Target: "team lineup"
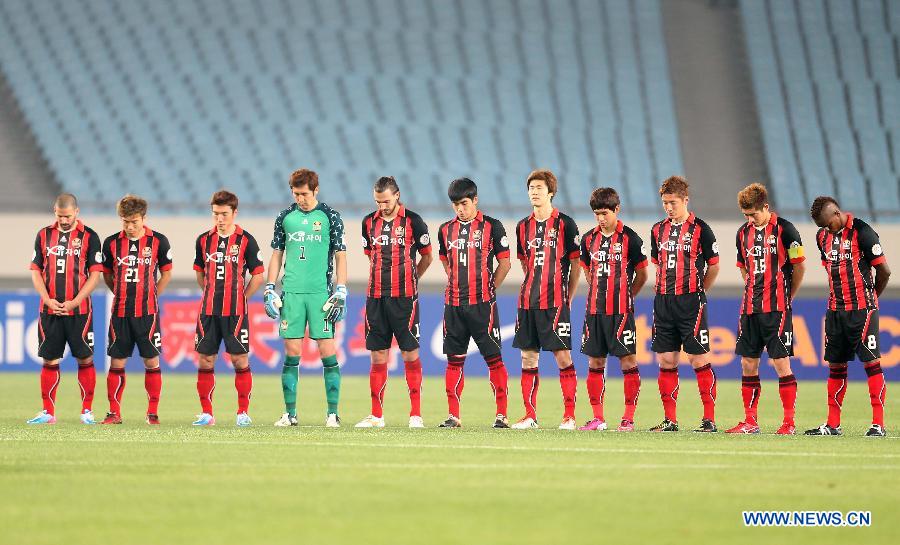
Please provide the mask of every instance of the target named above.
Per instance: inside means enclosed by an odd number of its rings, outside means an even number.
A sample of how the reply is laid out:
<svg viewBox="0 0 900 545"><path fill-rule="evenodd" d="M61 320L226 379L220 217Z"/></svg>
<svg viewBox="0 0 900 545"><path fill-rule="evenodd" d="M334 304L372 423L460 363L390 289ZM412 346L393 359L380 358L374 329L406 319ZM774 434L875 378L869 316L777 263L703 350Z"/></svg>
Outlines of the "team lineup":
<svg viewBox="0 0 900 545"><path fill-rule="evenodd" d="M679 360L683 351L695 374L703 415L693 432L716 433L717 379L707 356L710 350L706 298L719 273L720 245L708 224L689 210L689 183L681 176L668 177L658 189L665 216L650 229L649 248L640 235L617 218L623 206L614 188L598 187L588 198L597 225L583 235L574 220L552 205L559 183L550 170L530 172L524 186L534 212L515 226L515 252L525 277L519 291L513 346L521 351L521 390L524 414L516 423L509 420L507 367L503 360L496 293L511 269L512 241L501 222L479 210L477 184L466 177L451 181L447 191L455 216L437 229L438 257L447 277L443 325L443 345L448 416L440 428L460 428L466 354L473 341L485 362L495 402L493 428L538 429L539 352L551 352L558 367L564 411L558 429L600 431L609 428L604 413L607 357L618 358L624 381L624 410L615 431L632 432L641 387L633 300L648 280L649 262L656 267L651 348L657 355L659 393L665 418L649 432L678 432ZM232 366L238 403L235 425L248 426L253 377L249 362L251 328L247 314L248 299L262 288L266 314L278 323L285 350L281 377L284 411L274 426L298 426L297 393L303 338L315 340L321 358L326 399L325 427L340 427L341 374L334 337L335 325L344 319L348 294L345 232L340 213L318 200L319 178L312 170L293 171L288 184L294 202L275 219L268 266L254 237L237 224L238 196L222 189L210 201L214 225L196 238L193 266L202 295L194 343L198 356L197 387L200 410L193 426L216 425L212 398L216 385L215 362L223 344ZM77 362L83 424L121 424L127 360L136 348L145 365L146 424L159 425L161 328L157 299L171 280L172 252L168 238L146 226L147 201L128 194L116 206L123 230L103 240L80 220L76 196L62 193L54 203L55 222L37 232L31 266L33 285L41 299L38 334L42 409L28 424L54 424L61 361L67 345ZM726 433L760 434L757 409L761 393L760 358L765 349L777 375L784 420L775 434L794 435L797 382L792 372L793 338L791 303L804 279L806 254L795 224L771 211L766 187L755 182L737 193L737 205L746 220L735 235L735 256L744 284L735 352L741 357L744 418ZM878 302L891 274L877 234L871 226L841 209L834 197L820 196L811 204L810 217L817 226L816 245L830 284L825 317L825 361L829 365L826 423L805 431L805 435L841 435L841 414L849 362L858 358L866 370L873 420L865 436L883 437L886 384L880 364ZM371 411L355 428L383 428L389 353L394 341L400 349L410 401L409 428L425 428L421 410L422 363L419 357L418 280L433 262L431 235L423 218L403 205L396 179L382 176L372 187L376 209L361 221L362 248L370 264L365 306L365 348L371 352L370 384ZM95 386L93 311L90 294L102 282L114 293L108 333L107 415L101 421L92 415ZM593 418L579 427L575 419L578 378L572 355L571 303L583 271L588 288L581 348L588 361L586 387Z"/></svg>

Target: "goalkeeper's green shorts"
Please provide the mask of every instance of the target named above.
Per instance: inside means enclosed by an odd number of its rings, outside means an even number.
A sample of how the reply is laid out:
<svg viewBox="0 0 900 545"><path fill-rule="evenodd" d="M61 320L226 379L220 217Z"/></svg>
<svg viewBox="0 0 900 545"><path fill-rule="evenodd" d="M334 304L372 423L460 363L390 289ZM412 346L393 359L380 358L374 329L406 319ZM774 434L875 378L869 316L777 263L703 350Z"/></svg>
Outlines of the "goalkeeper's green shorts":
<svg viewBox="0 0 900 545"><path fill-rule="evenodd" d="M321 309L329 297L327 292L310 294L282 293L282 299L281 318L279 332L281 338L288 339L302 338L307 336L307 325L308 327L308 337L312 339L332 339L334 335L334 326L325 319L326 313Z"/></svg>

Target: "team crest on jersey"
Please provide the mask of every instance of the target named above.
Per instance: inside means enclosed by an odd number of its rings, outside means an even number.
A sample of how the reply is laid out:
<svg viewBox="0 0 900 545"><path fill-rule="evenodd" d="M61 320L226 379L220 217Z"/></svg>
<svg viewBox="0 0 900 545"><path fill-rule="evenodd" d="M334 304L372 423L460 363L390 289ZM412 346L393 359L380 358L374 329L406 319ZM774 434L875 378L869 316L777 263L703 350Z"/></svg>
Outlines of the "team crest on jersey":
<svg viewBox="0 0 900 545"><path fill-rule="evenodd" d="M692 237L691 233L688 232L684 234L682 240L686 243L690 243L692 239Z"/></svg>
<svg viewBox="0 0 900 545"><path fill-rule="evenodd" d="M143 256L143 257L147 258L151 257L152 253L152 249L149 247L145 247L142 252Z"/></svg>
<svg viewBox="0 0 900 545"><path fill-rule="evenodd" d="M237 256L239 253L239 249L240 251L239 245L235 244L230 247L229 252L232 256Z"/></svg>
<svg viewBox="0 0 900 545"><path fill-rule="evenodd" d="M282 320L280 326L281 330L287 330L288 328L288 321L286 320Z"/></svg>
<svg viewBox="0 0 900 545"><path fill-rule="evenodd" d="M613 244L611 252L614 253L621 253L622 249L622 247L621 243L617 243Z"/></svg>
<svg viewBox="0 0 900 545"><path fill-rule="evenodd" d="M557 230L554 228L549 228L547 231L547 237L551 238L555 238L557 234Z"/></svg>
<svg viewBox="0 0 900 545"><path fill-rule="evenodd" d="M851 248L851 241L849 240L844 240L843 243L843 249L845 249L846 250Z"/></svg>
<svg viewBox="0 0 900 545"><path fill-rule="evenodd" d="M767 243L770 245L775 245L776 243L776 237L773 235L769 235L769 236L767 239Z"/></svg>
<svg viewBox="0 0 900 545"><path fill-rule="evenodd" d="M75 248L80 248L82 244L82 243L81 239L75 238L74 238L71 243L72 247Z"/></svg>
<svg viewBox="0 0 900 545"><path fill-rule="evenodd" d="M482 235L482 231L480 230L476 230L472 232L471 239L476 242L481 240Z"/></svg>
<svg viewBox="0 0 900 545"><path fill-rule="evenodd" d="M321 221L315 221L313 224L313 231L321 231L322 227L322 225Z"/></svg>
<svg viewBox="0 0 900 545"><path fill-rule="evenodd" d="M405 231L404 227L402 226L397 226L395 229L395 236L399 237L404 235Z"/></svg>

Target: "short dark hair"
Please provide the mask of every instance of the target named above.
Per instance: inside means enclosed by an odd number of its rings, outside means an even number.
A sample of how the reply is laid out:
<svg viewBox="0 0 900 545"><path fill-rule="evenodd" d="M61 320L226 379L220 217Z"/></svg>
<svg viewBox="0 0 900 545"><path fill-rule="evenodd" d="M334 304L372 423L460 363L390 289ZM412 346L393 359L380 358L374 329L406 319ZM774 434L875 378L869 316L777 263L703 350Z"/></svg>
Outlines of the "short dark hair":
<svg viewBox="0 0 900 545"><path fill-rule="evenodd" d="M811 218L814 222L820 218L825 207L829 204L834 204L840 210L840 206L834 198L829 196L819 196L814 199L810 209L810 214Z"/></svg>
<svg viewBox="0 0 900 545"><path fill-rule="evenodd" d="M594 190L590 197L590 205L592 210L598 210L607 209L613 211L620 205L620 199L618 194L615 189L607 187L601 187Z"/></svg>
<svg viewBox="0 0 900 545"><path fill-rule="evenodd" d="M392 193L398 193L400 190L398 184L393 176L383 176L376 181L374 185L374 192L383 192L390 189Z"/></svg>
<svg viewBox="0 0 900 545"><path fill-rule="evenodd" d="M297 188L305 186L311 191L315 191L319 185L318 176L316 172L308 169L298 169L292 173L289 182L290 188Z"/></svg>
<svg viewBox="0 0 900 545"><path fill-rule="evenodd" d="M64 209L69 208L78 208L78 204L77 199L75 195L70 193L63 193L58 195L54 202L54 208Z"/></svg>
<svg viewBox="0 0 900 545"><path fill-rule="evenodd" d="M220 190L213 194L210 203L211 206L215 205L222 206L230 206L233 211L238 209L238 205L239 201L236 195L226 190Z"/></svg>
<svg viewBox="0 0 900 545"><path fill-rule="evenodd" d="M673 194L679 197L684 198L689 196L689 184L687 179L682 176L674 175L666 179L661 186L659 192L660 196L667 194Z"/></svg>
<svg viewBox="0 0 900 545"><path fill-rule="evenodd" d="M555 196L557 192L558 184L557 178L552 171L545 169L539 169L531 172L526 181L526 187L529 187L531 181L538 180L543 181L548 189L548 193L551 193Z"/></svg>
<svg viewBox="0 0 900 545"><path fill-rule="evenodd" d="M146 216L148 205L147 201L139 196L128 194L123 197L117 204L117 212L120 217L125 218L135 215Z"/></svg>
<svg viewBox="0 0 900 545"><path fill-rule="evenodd" d="M473 180L464 177L453 180L449 185L448 190L448 196L451 202L455 203L467 198L474 199L477 195L477 185Z"/></svg>

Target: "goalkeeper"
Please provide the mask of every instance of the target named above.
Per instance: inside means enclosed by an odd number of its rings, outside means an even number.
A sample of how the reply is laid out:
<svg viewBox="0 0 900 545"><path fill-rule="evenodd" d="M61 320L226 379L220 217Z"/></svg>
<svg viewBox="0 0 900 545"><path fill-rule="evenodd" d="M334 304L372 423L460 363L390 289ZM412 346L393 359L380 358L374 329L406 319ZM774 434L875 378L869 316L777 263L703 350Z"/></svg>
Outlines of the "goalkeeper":
<svg viewBox="0 0 900 545"><path fill-rule="evenodd" d="M316 340L322 362L327 404L326 427L339 427L338 407L341 377L336 356L334 333L335 324L343 319L346 311L347 290L345 285L347 276L346 253L343 223L339 213L317 199L319 189L318 176L312 170L300 169L291 174L289 183L295 203L280 213L275 222L272 244L273 253L269 263L267 281L264 292L266 314L280 322L279 332L285 343L285 359L282 371L282 387L286 411L274 426L297 426L297 392L302 344L307 331L310 338ZM281 297L274 289L283 264L284 268Z"/></svg>

